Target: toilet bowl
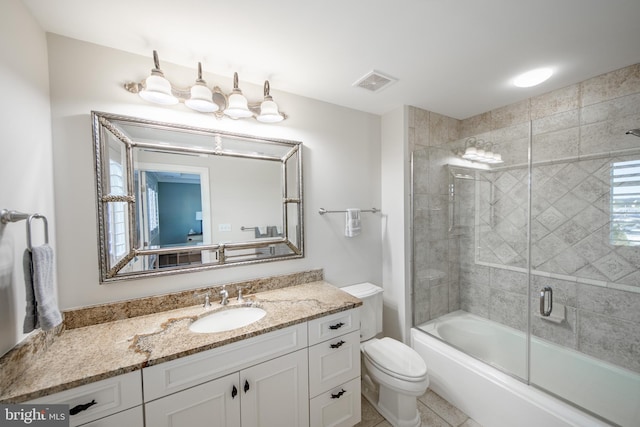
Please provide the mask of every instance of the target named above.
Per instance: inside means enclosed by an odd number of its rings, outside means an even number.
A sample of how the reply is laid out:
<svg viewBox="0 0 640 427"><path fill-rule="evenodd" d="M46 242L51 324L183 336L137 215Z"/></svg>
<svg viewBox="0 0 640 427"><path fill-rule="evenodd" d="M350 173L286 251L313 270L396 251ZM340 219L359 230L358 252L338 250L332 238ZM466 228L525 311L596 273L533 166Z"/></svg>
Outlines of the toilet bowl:
<svg viewBox="0 0 640 427"><path fill-rule="evenodd" d="M408 346L391 338L386 337L381 339L372 339L362 345L361 349L365 364L372 375L386 386L399 392L420 396L426 391L429 383L426 364L416 351Z"/></svg>
<svg viewBox="0 0 640 427"><path fill-rule="evenodd" d="M429 382L426 363L414 349L390 337L378 338L374 337L382 331L382 289L368 282L343 288L341 289L359 298L364 302L361 311L361 343L362 395L395 427L420 427L421 421L417 407L417 398L426 392Z"/></svg>

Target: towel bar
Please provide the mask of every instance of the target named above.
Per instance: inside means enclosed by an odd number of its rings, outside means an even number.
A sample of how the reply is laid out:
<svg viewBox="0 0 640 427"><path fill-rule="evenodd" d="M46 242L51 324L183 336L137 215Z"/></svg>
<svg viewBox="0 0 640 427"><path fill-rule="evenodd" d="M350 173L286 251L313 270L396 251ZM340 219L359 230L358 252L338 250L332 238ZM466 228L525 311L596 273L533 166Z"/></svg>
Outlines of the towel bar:
<svg viewBox="0 0 640 427"><path fill-rule="evenodd" d="M44 234L45 244L49 244L48 231L48 222L45 216L38 213L28 214L12 210L3 209L0 213L0 221L4 224L26 220L27 248L30 252L32 248L31 233L31 222L35 219L41 219L44 223Z"/></svg>
<svg viewBox="0 0 640 427"><path fill-rule="evenodd" d="M320 208L318 214L323 215L327 213L344 213L348 211L344 210L327 210L323 208ZM368 212L375 213L380 212L380 210L376 208L371 208L373 209L361 210L359 211L364 212Z"/></svg>
<svg viewBox="0 0 640 427"><path fill-rule="evenodd" d="M16 222L27 219L30 215L13 210L10 211L6 209L2 209L0 212L0 221L4 224L11 222Z"/></svg>

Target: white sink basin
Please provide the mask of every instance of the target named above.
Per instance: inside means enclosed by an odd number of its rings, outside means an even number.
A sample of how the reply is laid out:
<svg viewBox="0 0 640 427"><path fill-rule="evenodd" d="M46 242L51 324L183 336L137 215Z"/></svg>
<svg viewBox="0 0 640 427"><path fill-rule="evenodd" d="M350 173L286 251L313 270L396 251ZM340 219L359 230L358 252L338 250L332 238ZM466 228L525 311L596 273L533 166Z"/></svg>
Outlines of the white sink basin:
<svg viewBox="0 0 640 427"><path fill-rule="evenodd" d="M266 315L266 311L259 307L247 306L238 306L240 307L227 308L208 314L192 323L189 327L190 331L198 333L211 333L227 331L246 326L259 320Z"/></svg>

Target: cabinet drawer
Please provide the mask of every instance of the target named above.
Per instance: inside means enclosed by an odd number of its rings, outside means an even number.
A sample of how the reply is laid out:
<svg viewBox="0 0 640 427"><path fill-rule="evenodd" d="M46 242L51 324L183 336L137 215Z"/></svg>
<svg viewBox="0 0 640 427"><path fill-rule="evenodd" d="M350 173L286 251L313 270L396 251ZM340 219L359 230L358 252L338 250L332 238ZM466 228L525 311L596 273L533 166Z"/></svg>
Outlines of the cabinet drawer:
<svg viewBox="0 0 640 427"><path fill-rule="evenodd" d="M360 328L359 309L353 309L317 319L308 322L308 327L309 345L313 345L359 329Z"/></svg>
<svg viewBox="0 0 640 427"><path fill-rule="evenodd" d="M30 401L35 403L68 404L72 408L95 401L95 404L76 414L70 416L70 427L78 426L142 404L142 392L140 371L130 373L88 384Z"/></svg>
<svg viewBox="0 0 640 427"><path fill-rule="evenodd" d="M82 425L81 427L144 427L144 423L142 406L137 406L135 407L106 417Z"/></svg>
<svg viewBox="0 0 640 427"><path fill-rule="evenodd" d="M333 388L354 378L360 376L360 339L358 330L318 344L309 348L309 378L310 396L313 397L321 393Z"/></svg>
<svg viewBox="0 0 640 427"><path fill-rule="evenodd" d="M219 347L214 349L143 369L144 396L145 402L150 401L211 380L255 364L307 347L307 325L303 323Z"/></svg>
<svg viewBox="0 0 640 427"><path fill-rule="evenodd" d="M361 413L360 376L352 380L318 396L312 399L310 403L310 427L351 427L361 421Z"/></svg>

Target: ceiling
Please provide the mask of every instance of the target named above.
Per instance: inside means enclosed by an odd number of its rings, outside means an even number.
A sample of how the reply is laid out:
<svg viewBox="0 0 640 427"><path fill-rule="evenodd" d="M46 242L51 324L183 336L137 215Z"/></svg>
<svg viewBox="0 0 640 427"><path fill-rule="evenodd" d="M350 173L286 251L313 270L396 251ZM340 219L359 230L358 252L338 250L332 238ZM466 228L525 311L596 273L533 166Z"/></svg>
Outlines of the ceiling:
<svg viewBox="0 0 640 427"><path fill-rule="evenodd" d="M375 114L383 114L404 105L411 105L456 118L462 119L575 83L600 74L640 62L640 0L327 0L315 2L302 0L107 0L23 0L45 31L150 57L153 49L158 51L161 63L170 62L194 68L201 60L205 72L231 77L234 71L239 72L241 88L243 81L259 84L269 78L274 96L283 91ZM515 75L539 67L554 68L552 79L535 88L516 88L510 83ZM374 94L352 85L372 69L396 78L397 82Z"/></svg>

